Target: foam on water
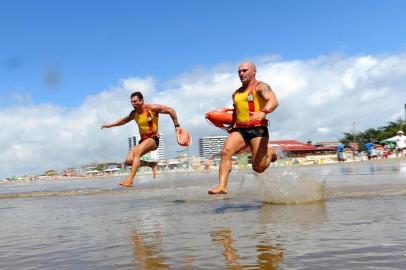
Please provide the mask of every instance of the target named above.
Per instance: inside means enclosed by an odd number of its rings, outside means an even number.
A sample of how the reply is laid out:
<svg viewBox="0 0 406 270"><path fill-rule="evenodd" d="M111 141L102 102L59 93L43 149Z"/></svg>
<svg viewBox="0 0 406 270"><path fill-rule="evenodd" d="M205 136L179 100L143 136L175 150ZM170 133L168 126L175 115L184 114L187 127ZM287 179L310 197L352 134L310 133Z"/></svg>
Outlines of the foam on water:
<svg viewBox="0 0 406 270"><path fill-rule="evenodd" d="M281 170L270 170L258 175L260 181L259 190L262 202L277 204L300 204L325 200L325 187L327 176L318 176L303 172L300 171L292 167Z"/></svg>

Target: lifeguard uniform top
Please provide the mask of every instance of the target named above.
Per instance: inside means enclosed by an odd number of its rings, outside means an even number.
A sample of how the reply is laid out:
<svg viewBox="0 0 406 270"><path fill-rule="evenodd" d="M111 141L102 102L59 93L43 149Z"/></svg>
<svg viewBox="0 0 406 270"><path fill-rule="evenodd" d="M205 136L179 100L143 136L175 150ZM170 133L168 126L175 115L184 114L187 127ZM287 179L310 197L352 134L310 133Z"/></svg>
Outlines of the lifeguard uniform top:
<svg viewBox="0 0 406 270"><path fill-rule="evenodd" d="M142 113L138 113L135 109L134 112L134 120L137 124L139 129L140 137L141 135L141 140L144 140L148 138L151 138L158 135L158 118L159 114L153 112L149 109L147 104L146 104Z"/></svg>
<svg viewBox="0 0 406 270"><path fill-rule="evenodd" d="M250 127L261 126L267 126L269 121L265 119L263 120L250 120L250 112L259 112L264 106L268 102L258 95L256 89L260 81L257 81L249 87L243 92L236 91L234 95L233 99L236 115L236 122L235 126L238 128Z"/></svg>

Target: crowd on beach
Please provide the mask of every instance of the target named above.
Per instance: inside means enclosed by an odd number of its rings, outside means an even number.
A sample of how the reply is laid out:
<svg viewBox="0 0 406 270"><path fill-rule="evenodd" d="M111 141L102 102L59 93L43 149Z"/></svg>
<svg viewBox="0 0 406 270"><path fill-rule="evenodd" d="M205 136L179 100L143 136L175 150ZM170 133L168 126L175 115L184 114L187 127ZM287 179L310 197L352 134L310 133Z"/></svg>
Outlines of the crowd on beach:
<svg viewBox="0 0 406 270"><path fill-rule="evenodd" d="M404 157L406 149L406 137L401 129L399 130L396 136L387 139L380 142L376 141L370 140L364 144L365 153L368 160L387 158L396 157ZM342 142L337 147L337 158L338 162L342 162L346 160L346 153L351 153L349 154L355 155L357 151L349 146L345 146Z"/></svg>
<svg viewBox="0 0 406 270"><path fill-rule="evenodd" d="M405 156L406 149L400 151L389 144L368 143L364 145L366 151L353 151L351 147L343 144L337 146L337 155L328 155L306 156L299 158L282 157L272 166L298 166L315 165L330 164L346 162L358 162L372 160L399 158ZM126 176L129 174L128 170L121 170L100 171L92 170L90 173L72 174L65 170L60 173L52 175L33 175L10 178L2 179L3 182L22 181L62 180L67 179L83 179L87 178L91 179L107 177L117 177ZM206 172L218 170L218 161L214 160L202 160L198 163L199 158L185 158L183 155L181 166L170 168L163 166L159 166L158 175L162 175L176 173L197 172ZM233 161L233 168L237 170L244 170L250 167L250 164L242 164L238 158ZM151 176L151 168L144 168L139 171L140 175ZM367 144L371 149L367 151Z"/></svg>
<svg viewBox="0 0 406 270"><path fill-rule="evenodd" d="M367 140L364 144L352 143L345 144L342 142L337 143L335 147L336 154L327 153L318 155L306 155L304 156L291 158L290 160L285 158L281 160L275 165L307 165L331 163L336 163L360 161L397 158L401 158L406 156L406 136L404 136L403 131L399 130L394 137L379 141L371 139Z"/></svg>
<svg viewBox="0 0 406 270"><path fill-rule="evenodd" d="M406 157L406 137L402 131L398 131L396 136L380 142L371 140L363 145L363 151L359 151L351 145L346 145L339 143L337 147L337 155L306 156L299 158L282 157L272 166L307 165L361 161ZM117 168L109 168L103 171L93 170L80 170L84 173L72 173L68 170L64 170L60 173L52 170L47 172L53 172L52 174L36 175L32 175L9 178L2 179L1 182L24 181L56 180L82 178L93 178L119 176L126 176L129 174L128 170L123 169ZM171 173L193 172L218 170L218 161L214 160L202 160L197 157L190 157L183 155L178 158L177 167L159 166L158 171L160 175ZM250 167L250 163L242 165L238 159L234 159L232 164L233 168L238 170ZM150 175L151 171L147 168L144 168L140 170L140 175Z"/></svg>
<svg viewBox="0 0 406 270"><path fill-rule="evenodd" d="M339 143L337 147L337 155L306 156L299 158L282 157L272 166L307 165L361 161L406 157L406 136L404 136L403 131L398 131L396 136L380 142L371 140L363 145L363 151L358 151L357 149L353 149L352 145L346 145ZM53 174L36 175L32 175L9 178L2 179L2 182L21 181L28 181L55 180L83 178L94 178L118 176L126 176L130 173L125 169L113 168L109 168L106 170L80 170L84 173L72 173L68 170L64 170L60 173L52 170ZM197 157L190 157L183 155L178 158L177 167L159 166L158 171L160 175L171 173L193 172L218 170L218 161L214 160L202 160ZM250 164L241 164L237 158L233 162L233 168L238 170L250 167ZM144 167L140 172L141 175L150 175L151 171Z"/></svg>

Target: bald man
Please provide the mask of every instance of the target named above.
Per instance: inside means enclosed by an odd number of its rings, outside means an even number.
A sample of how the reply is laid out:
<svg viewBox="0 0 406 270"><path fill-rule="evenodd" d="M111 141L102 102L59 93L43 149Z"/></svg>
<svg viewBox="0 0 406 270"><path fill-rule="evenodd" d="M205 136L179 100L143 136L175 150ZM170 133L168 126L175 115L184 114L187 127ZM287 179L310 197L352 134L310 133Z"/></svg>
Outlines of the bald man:
<svg viewBox="0 0 406 270"><path fill-rule="evenodd" d="M249 145L252 155L252 166L253 170L260 173L264 171L269 167L270 163L276 161L276 155L271 147L268 149L269 134L268 131L268 121L265 116L274 111L278 105L277 98L269 85L263 82L256 80L256 66L252 61L240 63L238 73L242 86L232 94L234 110L233 119L234 125L229 131L229 135L224 144L221 154L221 159L219 169L219 182L216 187L208 191L209 194L227 194L228 179L232 166L232 156L236 154Z"/></svg>

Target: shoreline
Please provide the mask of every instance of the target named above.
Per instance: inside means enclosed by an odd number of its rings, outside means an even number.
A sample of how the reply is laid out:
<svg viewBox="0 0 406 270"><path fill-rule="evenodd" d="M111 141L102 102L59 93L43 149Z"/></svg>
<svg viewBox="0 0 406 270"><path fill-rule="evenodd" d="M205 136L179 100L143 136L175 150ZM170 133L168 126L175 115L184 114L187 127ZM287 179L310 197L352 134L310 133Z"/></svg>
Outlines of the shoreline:
<svg viewBox="0 0 406 270"><path fill-rule="evenodd" d="M270 165L270 168L281 167L314 167L334 165L343 165L357 163L370 163L397 162L406 161L406 157L383 158L379 159L365 160L361 158L358 160L348 160L344 162L333 161L327 162L317 162L317 160L303 158L304 162L300 164L293 164L292 159L287 160L283 159L276 162ZM62 176L46 176L22 177L12 180L4 179L0 180L0 185L14 183L32 182L45 181L74 180L93 180L98 179L126 177L130 173L120 173L118 174L90 175ZM172 170L158 170L157 176L169 174L205 173L218 172L218 164L217 166L213 166L209 169L194 169ZM251 169L251 165L249 164L244 167L240 167L236 165L233 166L233 171L242 171ZM150 171L142 171L137 174L138 177L153 177Z"/></svg>

